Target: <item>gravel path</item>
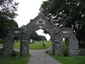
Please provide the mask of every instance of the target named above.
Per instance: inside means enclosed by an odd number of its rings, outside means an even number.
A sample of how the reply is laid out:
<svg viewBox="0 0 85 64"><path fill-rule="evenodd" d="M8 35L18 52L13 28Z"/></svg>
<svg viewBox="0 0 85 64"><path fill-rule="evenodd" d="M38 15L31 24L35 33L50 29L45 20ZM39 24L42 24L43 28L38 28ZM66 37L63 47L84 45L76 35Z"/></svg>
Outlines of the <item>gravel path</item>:
<svg viewBox="0 0 85 64"><path fill-rule="evenodd" d="M31 50L30 52L31 56L27 64L61 64L61 63L57 61L47 54L46 55L45 50Z"/></svg>

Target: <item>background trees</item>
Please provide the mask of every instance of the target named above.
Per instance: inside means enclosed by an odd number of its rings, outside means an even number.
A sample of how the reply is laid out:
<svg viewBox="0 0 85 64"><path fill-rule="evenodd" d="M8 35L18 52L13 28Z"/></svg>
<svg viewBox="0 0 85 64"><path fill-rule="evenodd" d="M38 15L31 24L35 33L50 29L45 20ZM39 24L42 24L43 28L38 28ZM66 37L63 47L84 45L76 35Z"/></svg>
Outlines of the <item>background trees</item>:
<svg viewBox="0 0 85 64"><path fill-rule="evenodd" d="M13 19L18 15L15 13L17 10L18 3L13 1L14 0L0 0L0 39L3 39L7 34L8 29L11 28L18 28L18 25L17 22Z"/></svg>
<svg viewBox="0 0 85 64"><path fill-rule="evenodd" d="M50 20L51 20L51 22L55 25L59 27L66 27L73 28L73 32L75 33L77 38L79 41L80 43L80 41L85 42L85 0L47 0L46 2L45 0L41 6L41 9L45 16Z"/></svg>
<svg viewBox="0 0 85 64"><path fill-rule="evenodd" d="M37 41L42 41L40 40L44 41L47 40L45 36L39 35L35 32L31 35L30 39L32 39L34 41L32 42Z"/></svg>

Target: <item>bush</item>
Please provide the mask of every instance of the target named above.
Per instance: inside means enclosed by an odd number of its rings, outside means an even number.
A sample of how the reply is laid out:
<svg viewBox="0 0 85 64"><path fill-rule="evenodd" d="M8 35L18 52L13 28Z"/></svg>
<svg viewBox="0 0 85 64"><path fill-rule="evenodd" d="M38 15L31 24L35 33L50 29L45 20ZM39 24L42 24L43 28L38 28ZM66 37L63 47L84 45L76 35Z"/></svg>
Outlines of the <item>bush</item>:
<svg viewBox="0 0 85 64"><path fill-rule="evenodd" d="M4 43L4 40L2 39L0 39L0 43Z"/></svg>
<svg viewBox="0 0 85 64"><path fill-rule="evenodd" d="M14 50L12 53L12 57L15 57L16 56L16 52Z"/></svg>
<svg viewBox="0 0 85 64"><path fill-rule="evenodd" d="M62 41L61 44L61 55L66 56L68 56L68 46L65 41Z"/></svg>
<svg viewBox="0 0 85 64"><path fill-rule="evenodd" d="M0 56L4 55L3 54L3 48L1 48L0 51Z"/></svg>

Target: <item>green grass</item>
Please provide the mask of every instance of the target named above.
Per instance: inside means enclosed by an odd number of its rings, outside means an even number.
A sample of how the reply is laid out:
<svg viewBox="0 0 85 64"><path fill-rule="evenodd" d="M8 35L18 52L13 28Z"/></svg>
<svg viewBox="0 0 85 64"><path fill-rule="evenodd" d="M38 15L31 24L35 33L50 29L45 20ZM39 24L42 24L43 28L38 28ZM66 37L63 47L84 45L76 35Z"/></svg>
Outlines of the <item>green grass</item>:
<svg viewBox="0 0 85 64"><path fill-rule="evenodd" d="M45 41L44 40L46 46L44 47L46 48L44 48L42 43L43 41L34 41L34 43L32 43L29 45L30 49L31 50L35 50L44 49L49 47L53 45L52 44L50 41ZM14 48L20 48L20 42L18 40L16 43L15 41Z"/></svg>
<svg viewBox="0 0 85 64"><path fill-rule="evenodd" d="M4 46L2 45L4 44L0 44L0 47Z"/></svg>
<svg viewBox="0 0 85 64"><path fill-rule="evenodd" d="M54 58L60 62L62 63L60 64L85 64L85 56L70 56L66 57L62 56L53 56Z"/></svg>
<svg viewBox="0 0 85 64"><path fill-rule="evenodd" d="M16 41L14 44L14 48L18 48L19 50L20 46L20 41Z"/></svg>
<svg viewBox="0 0 85 64"><path fill-rule="evenodd" d="M31 43L29 46L31 51L32 50L36 50L43 49L47 48L52 46L52 43L49 41L45 41L44 40L46 46L44 47L46 48L44 48L42 43L43 41L34 41L34 43ZM18 48L19 50L20 46L20 41L16 41L14 44L14 48ZM2 44L0 44L0 47L2 47Z"/></svg>
<svg viewBox="0 0 85 64"><path fill-rule="evenodd" d="M36 41L32 44L30 44L30 48L31 50L35 50L48 48L48 47L52 46L52 43L49 41L45 41L45 46L46 44L45 48L43 46L43 45L42 41Z"/></svg>
<svg viewBox="0 0 85 64"><path fill-rule="evenodd" d="M29 54L28 56L24 56L20 57L22 56L10 57L0 57L0 64L27 64L28 60L30 56Z"/></svg>

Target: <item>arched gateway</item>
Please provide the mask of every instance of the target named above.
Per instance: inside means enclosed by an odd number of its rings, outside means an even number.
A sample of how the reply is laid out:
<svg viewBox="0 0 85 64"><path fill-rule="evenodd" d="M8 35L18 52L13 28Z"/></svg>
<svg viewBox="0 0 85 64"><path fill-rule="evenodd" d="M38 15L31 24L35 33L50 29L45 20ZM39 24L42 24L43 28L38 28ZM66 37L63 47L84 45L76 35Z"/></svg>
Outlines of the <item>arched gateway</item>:
<svg viewBox="0 0 85 64"><path fill-rule="evenodd" d="M52 43L52 48L53 54L60 55L61 55L60 46L61 42L64 36L65 37L69 39L68 48L69 46L69 55L78 55L79 53L79 49L78 42L74 35L73 36L72 29L70 28L59 28L55 26L50 22L47 20L45 16L41 13L39 13L39 15L37 17L30 21L30 23L29 23L22 29L9 29L9 31L7 37L5 38L5 42L7 42L3 44L3 54L8 56L9 55L10 56L12 54L14 42L13 41L14 38L17 37L20 39L20 55L23 55L24 56L28 54L29 52L29 46L28 46L30 42L30 37L33 32L39 29L42 29L46 31L50 34Z"/></svg>

